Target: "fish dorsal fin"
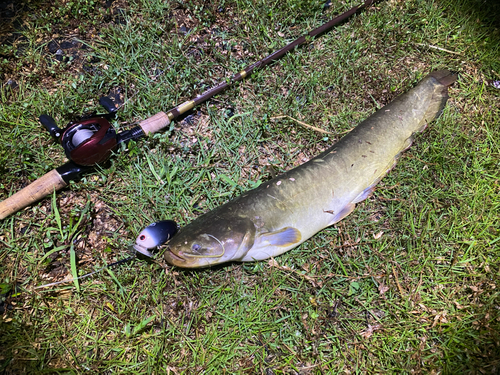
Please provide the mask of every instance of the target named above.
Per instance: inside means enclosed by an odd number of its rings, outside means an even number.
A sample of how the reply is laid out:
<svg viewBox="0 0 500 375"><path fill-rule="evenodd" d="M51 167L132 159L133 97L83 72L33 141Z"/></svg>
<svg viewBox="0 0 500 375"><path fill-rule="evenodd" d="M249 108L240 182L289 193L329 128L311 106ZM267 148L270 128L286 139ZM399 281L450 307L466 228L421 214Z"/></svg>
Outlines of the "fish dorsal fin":
<svg viewBox="0 0 500 375"><path fill-rule="evenodd" d="M261 236L261 241L268 244L270 246L287 247L299 243L301 239L301 234L299 230L295 228L291 227L286 227L279 230L271 232L263 233Z"/></svg>

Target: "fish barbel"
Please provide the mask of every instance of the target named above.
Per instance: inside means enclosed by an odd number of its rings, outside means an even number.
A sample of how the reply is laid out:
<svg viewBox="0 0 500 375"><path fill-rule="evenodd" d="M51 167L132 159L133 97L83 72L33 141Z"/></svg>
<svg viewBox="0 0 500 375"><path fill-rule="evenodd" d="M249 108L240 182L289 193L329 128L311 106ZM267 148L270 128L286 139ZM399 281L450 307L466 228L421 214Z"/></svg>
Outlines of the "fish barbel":
<svg viewBox="0 0 500 375"><path fill-rule="evenodd" d="M262 184L258 187L203 215L184 227L172 238L164 255L166 261L178 267L193 268L204 267L231 261L256 261L279 255L297 246L321 230L341 220L352 212L356 203L363 201L372 193L377 183L392 169L401 153L411 145L414 133L421 131L440 114L448 99L448 88L458 77L447 70L433 71L415 87L375 113L362 122L333 146L304 164Z"/></svg>

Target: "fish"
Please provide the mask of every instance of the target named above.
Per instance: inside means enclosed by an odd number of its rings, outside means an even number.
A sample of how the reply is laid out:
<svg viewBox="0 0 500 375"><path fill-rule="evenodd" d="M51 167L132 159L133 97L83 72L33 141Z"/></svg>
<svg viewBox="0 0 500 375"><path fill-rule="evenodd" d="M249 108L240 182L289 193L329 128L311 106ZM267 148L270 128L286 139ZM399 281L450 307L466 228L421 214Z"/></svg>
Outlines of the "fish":
<svg viewBox="0 0 500 375"><path fill-rule="evenodd" d="M244 262L259 261L282 254L296 247L322 230L342 220L354 210L356 204L368 198L373 192L378 182L393 168L401 154L412 145L414 134L422 131L440 115L448 99L448 88L457 80L457 75L447 70L437 70L429 74L414 87L374 113L328 149L309 161L276 177L199 217L184 227L168 242L163 258L172 265L184 268L197 268L237 261Z"/></svg>

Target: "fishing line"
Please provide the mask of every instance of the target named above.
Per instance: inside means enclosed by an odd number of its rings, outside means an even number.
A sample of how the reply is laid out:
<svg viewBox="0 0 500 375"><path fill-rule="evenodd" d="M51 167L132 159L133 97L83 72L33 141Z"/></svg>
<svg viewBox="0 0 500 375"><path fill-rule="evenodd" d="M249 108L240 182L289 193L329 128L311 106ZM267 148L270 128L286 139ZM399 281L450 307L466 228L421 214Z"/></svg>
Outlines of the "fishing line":
<svg viewBox="0 0 500 375"><path fill-rule="evenodd" d="M39 289L79 280L93 275L103 270L120 264L125 263L137 258L137 253L140 253L152 259L153 255L149 250L159 246L167 241L177 232L178 228L177 224L171 220L162 220L151 224L139 233L135 243L129 247L133 254L132 256L115 262L105 266L97 270L79 277L52 283L36 287L35 289Z"/></svg>
<svg viewBox="0 0 500 375"><path fill-rule="evenodd" d="M137 258L135 253L134 255L104 266L101 268L97 270L84 275L78 277L60 281L35 287L34 289L40 289L71 282L85 278L89 277L104 270L105 269L124 263L128 262L136 258Z"/></svg>

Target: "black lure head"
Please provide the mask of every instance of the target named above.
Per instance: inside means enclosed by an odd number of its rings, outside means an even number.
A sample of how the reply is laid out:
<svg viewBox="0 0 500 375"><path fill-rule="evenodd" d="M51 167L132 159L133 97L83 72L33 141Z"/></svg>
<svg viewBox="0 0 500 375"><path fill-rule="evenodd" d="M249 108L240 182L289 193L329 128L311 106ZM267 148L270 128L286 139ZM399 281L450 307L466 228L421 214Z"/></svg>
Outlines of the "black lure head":
<svg viewBox="0 0 500 375"><path fill-rule="evenodd" d="M174 221L170 220L166 220L157 222L151 224L141 231L137 237L135 245L132 246L134 250L151 258L154 255L148 250L156 247L161 245L170 239L178 230L178 226Z"/></svg>

